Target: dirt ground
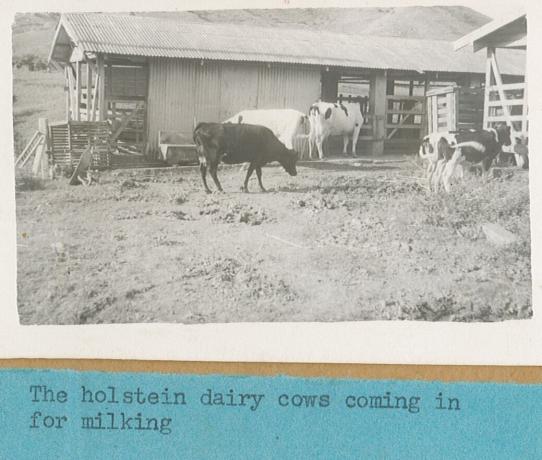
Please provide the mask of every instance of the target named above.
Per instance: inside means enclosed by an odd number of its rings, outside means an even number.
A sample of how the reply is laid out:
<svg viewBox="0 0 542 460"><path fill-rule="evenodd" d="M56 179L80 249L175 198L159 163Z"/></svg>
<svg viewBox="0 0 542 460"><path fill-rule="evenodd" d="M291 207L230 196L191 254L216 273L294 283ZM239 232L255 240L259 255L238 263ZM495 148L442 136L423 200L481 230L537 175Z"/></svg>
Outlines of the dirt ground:
<svg viewBox="0 0 542 460"><path fill-rule="evenodd" d="M260 193L255 176L251 181L249 195L239 191L245 173L230 167L218 171L226 193L205 195L197 168L101 172L98 185L69 187L66 179L28 185L18 181L17 203L18 247L18 305L22 324L61 324L155 322L205 323L210 322L406 320L447 321L496 321L531 317L531 294L528 173L516 168L488 181L470 175L448 195L427 193L420 165L404 157L400 159L316 162L298 167L298 177L291 177L278 166L265 167L262 179L269 193ZM504 247L494 246L480 229L484 222L495 222L517 235L517 242Z"/></svg>

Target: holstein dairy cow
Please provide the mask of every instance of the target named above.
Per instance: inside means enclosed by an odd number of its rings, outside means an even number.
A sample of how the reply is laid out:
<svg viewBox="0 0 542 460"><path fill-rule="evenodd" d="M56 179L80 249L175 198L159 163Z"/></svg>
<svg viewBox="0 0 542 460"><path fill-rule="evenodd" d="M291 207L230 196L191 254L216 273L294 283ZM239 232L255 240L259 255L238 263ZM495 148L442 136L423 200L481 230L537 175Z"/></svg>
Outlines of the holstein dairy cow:
<svg viewBox="0 0 542 460"><path fill-rule="evenodd" d="M427 175L429 189L438 191L438 182L444 166L452 157L455 150L455 145L456 141L454 133L446 132L435 132L424 137L420 146L419 153L420 158L428 162L426 171ZM458 175L462 176L463 173L461 165L458 165Z"/></svg>
<svg viewBox="0 0 542 460"><path fill-rule="evenodd" d="M314 146L316 145L320 159L324 159L323 142L330 136L339 135L343 135L343 154L346 154L350 138L352 142L352 155L355 155L356 150L356 146L360 131L364 122L364 116L361 111L361 105L358 103L336 103L336 104L318 101L310 107L309 112L310 131L309 138L309 154L312 159Z"/></svg>
<svg viewBox="0 0 542 460"><path fill-rule="evenodd" d="M270 129L277 138L289 149L293 149L296 135L303 131L307 116L301 112L293 109L257 109L253 110L243 110L225 121L225 123L238 123L258 125L264 126Z"/></svg>
<svg viewBox="0 0 542 460"><path fill-rule="evenodd" d="M432 139L433 143L436 141L437 162L433 172L433 183L437 191L441 182L446 191L450 192L450 182L463 162L468 162L482 167L482 171L487 174L494 160L502 151L502 146L511 146L511 130L509 126L499 125L495 129L462 131L441 133L436 133ZM420 153L425 149L423 141Z"/></svg>
<svg viewBox="0 0 542 460"><path fill-rule="evenodd" d="M223 191L217 176L217 169L220 161L230 164L250 163L242 189L244 192L248 192L248 182L250 177L255 169L261 190L265 192L262 182L262 166L273 161L278 161L291 176L297 175L296 167L297 155L295 151L286 148L283 143L278 140L271 130L263 126L247 124L217 123L201 123L197 124L193 135L200 163L200 169L204 187L207 193L211 193L206 180L207 166L219 192Z"/></svg>

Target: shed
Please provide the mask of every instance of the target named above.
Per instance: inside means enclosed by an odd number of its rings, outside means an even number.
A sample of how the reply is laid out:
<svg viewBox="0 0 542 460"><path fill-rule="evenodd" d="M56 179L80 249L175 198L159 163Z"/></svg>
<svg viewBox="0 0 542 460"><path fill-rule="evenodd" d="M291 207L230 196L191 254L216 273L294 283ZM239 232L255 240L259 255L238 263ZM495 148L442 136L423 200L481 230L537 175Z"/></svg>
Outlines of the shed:
<svg viewBox="0 0 542 460"><path fill-rule="evenodd" d="M426 130L425 96L428 89L453 83L463 86L482 86L486 60L468 50L455 51L451 41L356 35L301 28L276 28L245 25L190 23L172 18L96 13L68 13L61 16L50 51L50 60L64 67L66 78L66 113L69 120L108 121L119 148L155 158L159 156L158 135L160 131L192 132L194 121L222 121L244 108L292 108L305 112L316 99L335 101L342 95L368 96L369 116L357 148L363 153L382 154L384 149L410 151ZM504 78L511 82L523 81L524 57L508 49L508 56L501 69Z"/></svg>
<svg viewBox="0 0 542 460"><path fill-rule="evenodd" d="M504 76L510 50L521 50L525 52L527 48L527 18L525 12L516 13L494 21L457 40L454 44L455 49L461 51L470 46L475 53L486 48L485 96L484 101L484 128L490 128L499 123L506 122L517 135L528 136L527 81L515 82L508 82ZM499 59L497 59L497 49L499 49Z"/></svg>

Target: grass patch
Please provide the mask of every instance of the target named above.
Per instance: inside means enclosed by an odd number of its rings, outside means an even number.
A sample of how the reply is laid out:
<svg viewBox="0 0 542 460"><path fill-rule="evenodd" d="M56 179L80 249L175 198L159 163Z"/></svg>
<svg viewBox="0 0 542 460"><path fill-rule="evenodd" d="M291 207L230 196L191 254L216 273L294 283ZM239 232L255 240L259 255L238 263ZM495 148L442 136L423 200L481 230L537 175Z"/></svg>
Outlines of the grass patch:
<svg viewBox="0 0 542 460"><path fill-rule="evenodd" d="M60 72L32 72L25 69L19 69L13 68L13 91L14 99L13 106L14 150L16 155L20 153L38 128L38 118L48 118L50 122L60 121L65 119L64 75Z"/></svg>

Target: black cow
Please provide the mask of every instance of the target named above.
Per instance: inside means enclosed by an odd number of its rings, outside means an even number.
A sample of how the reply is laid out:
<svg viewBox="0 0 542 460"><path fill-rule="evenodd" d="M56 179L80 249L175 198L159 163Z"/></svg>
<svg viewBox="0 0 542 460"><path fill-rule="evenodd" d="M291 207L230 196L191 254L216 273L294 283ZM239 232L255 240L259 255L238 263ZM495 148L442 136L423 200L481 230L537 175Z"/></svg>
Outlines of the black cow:
<svg viewBox="0 0 542 460"><path fill-rule="evenodd" d="M261 125L221 123L208 123L202 122L196 126L193 136L197 148L203 184L207 193L211 193L206 180L207 167L219 191L223 191L217 176L217 169L220 161L227 164L233 164L250 163L242 189L244 192L248 192L248 181L254 170L256 171L260 188L265 192L262 182L262 166L273 161L278 161L291 176L296 176L297 153L293 150L286 148L268 128Z"/></svg>

